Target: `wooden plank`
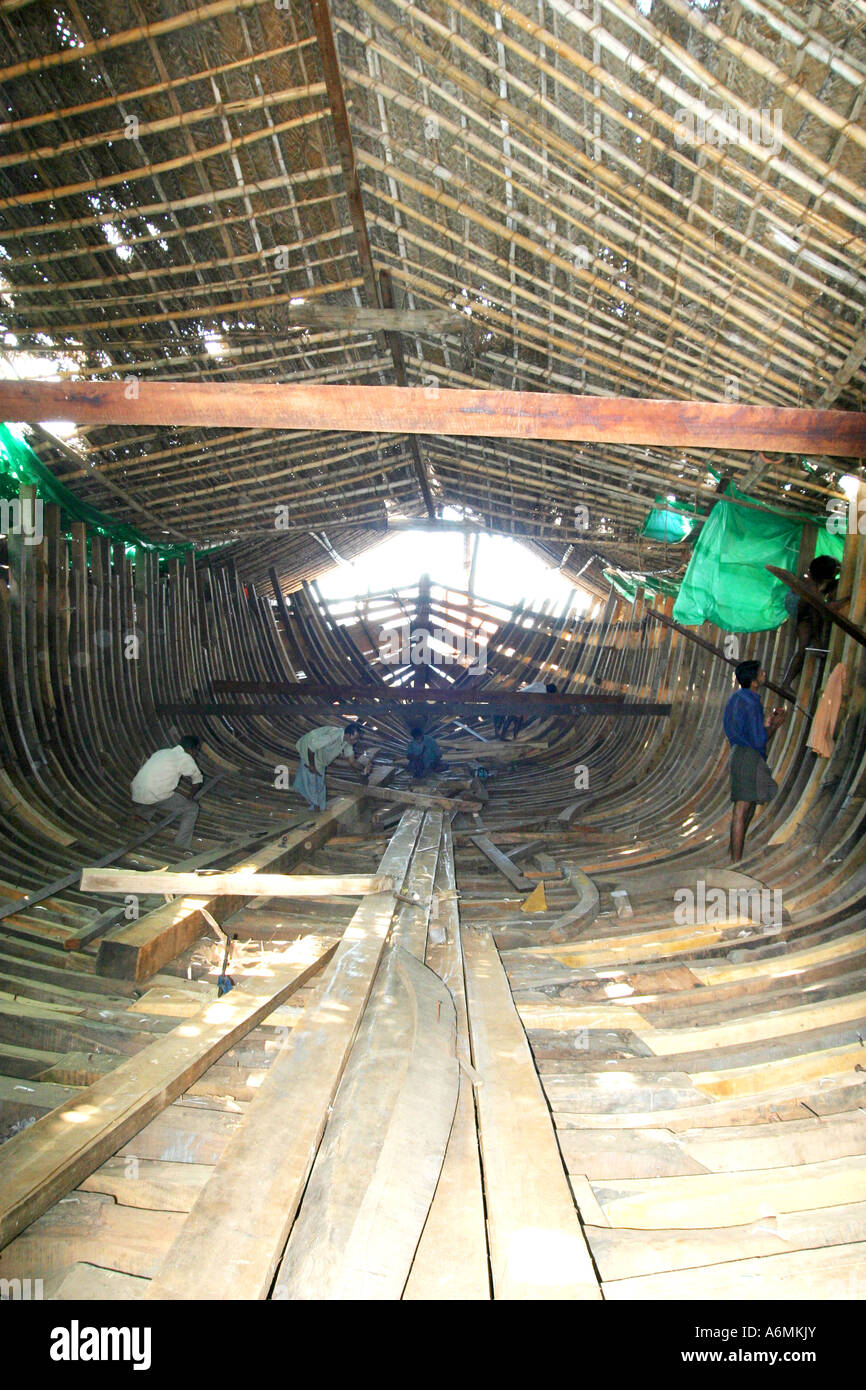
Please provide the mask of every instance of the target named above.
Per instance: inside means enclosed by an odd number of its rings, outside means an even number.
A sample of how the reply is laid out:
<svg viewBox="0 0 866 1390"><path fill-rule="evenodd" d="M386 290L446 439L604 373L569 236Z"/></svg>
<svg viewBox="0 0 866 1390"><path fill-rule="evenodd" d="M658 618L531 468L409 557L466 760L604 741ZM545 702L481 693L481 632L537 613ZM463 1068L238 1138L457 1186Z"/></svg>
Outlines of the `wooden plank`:
<svg viewBox="0 0 866 1390"><path fill-rule="evenodd" d="M99 974L140 981L148 978L198 938L208 925L200 910L205 907L219 923L247 903L248 895L240 894L237 898L228 895L217 899L190 897L177 899L112 932L101 942L97 959L97 969ZM339 821L355 804L356 796L346 796L335 801L330 808L277 841L265 846L236 869L256 872L271 865L287 869L327 839Z"/></svg>
<svg viewBox="0 0 866 1390"><path fill-rule="evenodd" d="M0 381L0 418L10 422L70 420L83 424L160 425L333 431L336 420L343 431L563 440L677 448L700 448L787 453L823 453L844 458L864 455L866 415L857 412L636 398L579 396L548 392L516 392L439 388L435 395L422 387L342 386L314 384L171 382L141 381L133 399L122 381L92 382Z"/></svg>
<svg viewBox="0 0 866 1390"><path fill-rule="evenodd" d="M393 894L364 899L347 927L317 1000L290 1036L190 1214L181 1233L147 1295L153 1299L216 1298L230 1301L266 1297L299 1205L374 978L395 907ZM377 870L402 884L423 818L418 811L407 811Z"/></svg>
<svg viewBox="0 0 866 1390"><path fill-rule="evenodd" d="M435 808L448 810L477 811L481 809L480 803L473 801L428 794L416 793L388 788L367 786L364 793L365 797L429 809Z"/></svg>
<svg viewBox="0 0 866 1390"><path fill-rule="evenodd" d="M603 1286L605 1298L611 1300L802 1300L805 1304L817 1300L862 1300L866 1287L866 1241L846 1245L836 1245L823 1249L789 1252L689 1269L685 1271L607 1282Z"/></svg>
<svg viewBox="0 0 866 1390"><path fill-rule="evenodd" d="M459 1070L454 1048L455 1016L452 999L440 979L406 951L391 946L379 970L272 1293L273 1299L326 1301L400 1299L439 1179L457 1102Z"/></svg>
<svg viewBox="0 0 866 1390"><path fill-rule="evenodd" d="M593 1182L593 1188L611 1226L645 1230L706 1228L743 1225L760 1220L762 1216L866 1201L866 1164L861 1154L819 1163L738 1173L734 1182L729 1174L705 1174Z"/></svg>
<svg viewBox="0 0 866 1390"><path fill-rule="evenodd" d="M355 875L316 875L262 874L242 869L220 873L190 873L180 872L83 869L81 883L82 891L127 894L167 893L208 895L243 894L252 897L321 898L332 896L363 896L393 890L393 879L387 876Z"/></svg>
<svg viewBox="0 0 866 1390"><path fill-rule="evenodd" d="M126 1061L74 1099L68 1100L27 1130L11 1138L0 1150L0 1248L122 1146L188 1087L218 1057L320 969L337 948L332 945L311 960L309 947L299 942L287 951L282 963L273 961L261 977L251 976L222 999L212 1000L199 1011L195 1023L181 1025Z"/></svg>
<svg viewBox="0 0 866 1390"><path fill-rule="evenodd" d="M494 1297L502 1299L599 1299L600 1295L540 1084L496 948L489 934L463 930L462 937L473 1064L481 1078L475 1088L485 1189Z"/></svg>
<svg viewBox="0 0 866 1390"><path fill-rule="evenodd" d="M495 845L485 832L481 831L470 835L471 841L484 856L506 879L511 885L520 891L529 892L533 887L533 883L525 877L508 856Z"/></svg>
<svg viewBox="0 0 866 1390"><path fill-rule="evenodd" d="M456 1014L458 1056L461 1060L457 1106L440 1178L403 1295L407 1301L444 1300L452 1301L487 1300L491 1297L482 1177L473 1093L468 1066L470 1048L451 827L444 824L442 851L437 868L435 910L428 939L427 962L438 973L453 995Z"/></svg>

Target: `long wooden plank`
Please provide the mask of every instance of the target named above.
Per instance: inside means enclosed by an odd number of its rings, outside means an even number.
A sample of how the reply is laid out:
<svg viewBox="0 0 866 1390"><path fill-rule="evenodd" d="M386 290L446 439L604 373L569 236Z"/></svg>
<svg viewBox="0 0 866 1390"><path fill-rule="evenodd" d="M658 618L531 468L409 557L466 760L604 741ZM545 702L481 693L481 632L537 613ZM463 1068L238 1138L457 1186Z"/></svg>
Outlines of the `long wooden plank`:
<svg viewBox="0 0 866 1390"><path fill-rule="evenodd" d="M777 1214L866 1201L866 1163L860 1154L824 1162L738 1173L734 1182L728 1174L707 1174L596 1182L592 1186L611 1226L635 1229L686 1229L744 1225L761 1219L768 1211Z"/></svg>
<svg viewBox="0 0 866 1390"><path fill-rule="evenodd" d="M479 851L507 880L513 887L523 892L529 892L534 886L531 880L527 879L506 854L497 847L484 831L471 834L469 838Z"/></svg>
<svg viewBox="0 0 866 1390"><path fill-rule="evenodd" d="M473 1090L467 1065L461 1066L457 1107L440 1178L403 1295L404 1299L415 1301L435 1300L464 1301L488 1300L491 1296L483 1189ZM427 949L427 964L438 973L453 995L456 1013L458 1057L465 1063L470 1059L470 1047L451 827L445 823L435 885L436 893Z"/></svg>
<svg viewBox="0 0 866 1390"><path fill-rule="evenodd" d="M476 801L445 797L432 793L415 793L398 789L368 786L365 790L364 795L373 799L429 809L476 811L481 809L481 804Z"/></svg>
<svg viewBox="0 0 866 1390"><path fill-rule="evenodd" d="M83 869L81 885L83 891L126 894L169 893L182 894L219 895L243 893L252 897L319 898L331 896L364 896L394 889L393 878L386 876L356 875L311 875L259 874L245 869L210 874L158 871L99 870Z"/></svg>
<svg viewBox="0 0 866 1390"><path fill-rule="evenodd" d="M347 926L317 1000L291 1034L194 1207L147 1295L152 1299L208 1299L241 1300L266 1297L293 1222L363 1013L395 908L393 894L364 899ZM420 811L407 811L378 868L402 884L423 820Z"/></svg>
<svg viewBox="0 0 866 1390"><path fill-rule="evenodd" d="M322 967L337 947L320 941L295 943L286 953L283 963L273 963L261 977L251 976L221 999L209 1001L197 1015L114 1069L111 1073L0 1147L0 1248L122 1146L196 1080L206 1068Z"/></svg>
<svg viewBox="0 0 866 1390"><path fill-rule="evenodd" d="M681 448L714 448L785 453L818 452L843 457L863 456L866 438L866 414L827 410L552 393L440 388L435 394L422 387L355 386L261 383L156 382L141 381L133 398L122 381L76 382L0 381L0 418L14 423L70 420L83 424L121 424L307 430L397 433L563 440Z"/></svg>
<svg viewBox="0 0 866 1390"><path fill-rule="evenodd" d="M246 904L250 896L242 893L236 897L229 895L211 900L209 896L182 897L148 913L136 921L113 930L101 943L97 960L99 974L140 981L147 979L199 937L208 925L200 910L205 907L219 922ZM300 826L280 840L265 846L236 869L255 872L273 865L286 869L328 838L338 822L355 804L357 796L346 796L339 799L313 820Z"/></svg>
<svg viewBox="0 0 866 1390"><path fill-rule="evenodd" d="M498 1299L586 1300L601 1297L555 1138L555 1134L525 1036L513 1004L501 961L489 934L463 930L462 936L473 1063L481 1078L476 1090L494 1295Z"/></svg>
<svg viewBox="0 0 866 1390"><path fill-rule="evenodd" d="M452 1000L441 980L410 954L395 945L382 962L273 1290L274 1299L299 1300L398 1299L402 1294L439 1178L457 1102L459 1070L454 1048L455 1016Z"/></svg>

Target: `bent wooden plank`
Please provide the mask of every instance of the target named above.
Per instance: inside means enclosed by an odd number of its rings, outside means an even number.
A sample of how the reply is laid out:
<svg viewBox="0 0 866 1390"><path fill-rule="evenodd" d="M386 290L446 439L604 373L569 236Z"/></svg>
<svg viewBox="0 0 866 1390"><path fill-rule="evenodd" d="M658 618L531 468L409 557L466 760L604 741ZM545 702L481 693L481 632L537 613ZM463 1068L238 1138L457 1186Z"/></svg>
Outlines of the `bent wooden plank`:
<svg viewBox="0 0 866 1390"><path fill-rule="evenodd" d="M364 899L347 926L316 1002L291 1034L195 1205L148 1293L150 1299L210 1299L241 1300L266 1297L300 1203L370 991L395 908L393 894ZM403 882L424 817L412 809L405 814L378 868Z"/></svg>
<svg viewBox="0 0 866 1390"><path fill-rule="evenodd" d="M494 1293L499 1299L597 1299L601 1297L557 1145L555 1134L523 1029L515 1010L499 955L489 935L465 930L462 934L473 1063L480 1076L476 1091Z"/></svg>
<svg viewBox="0 0 866 1390"><path fill-rule="evenodd" d="M167 893L208 895L242 894L252 896L314 898L333 896L364 896L394 889L394 880L389 876L351 875L336 876L320 875L259 874L249 870L208 874L176 872L83 869L81 883L82 891L127 894Z"/></svg>
<svg viewBox="0 0 866 1390"><path fill-rule="evenodd" d="M454 1116L458 1091L454 1004L442 981L409 953L393 946L383 960L327 1126L271 1296L288 1300L397 1300L402 1294L437 1185Z"/></svg>
<svg viewBox="0 0 866 1390"><path fill-rule="evenodd" d="M857 412L617 397L578 396L547 392L514 392L441 388L434 395L423 387L343 386L315 384L140 382L132 400L123 382L0 381L0 418L13 423L70 420L84 424L131 424L334 431L336 421L340 430L557 440L792 453L820 452L843 457L861 457L866 439L866 415Z"/></svg>
<svg viewBox="0 0 866 1390"><path fill-rule="evenodd" d="M337 948L320 941L312 948L320 953L310 961L310 944L299 943L287 952L283 963L275 963L260 977L252 976L223 998L210 1001L198 1014L115 1068L111 1073L0 1147L0 1248L119 1149L196 1080L206 1068L324 965Z"/></svg>
<svg viewBox="0 0 866 1390"><path fill-rule="evenodd" d="M249 895L239 894L237 898L226 896L213 904L207 895L177 899L158 908L138 920L114 930L101 942L97 959L97 969L100 974L141 981L148 978L200 936L207 924L200 909L207 908L219 922L246 904ZM353 795L340 798L312 821L300 826L278 841L267 844L237 870L254 872L273 864L288 869L312 848L317 848L329 837L341 817L351 810L357 798Z"/></svg>

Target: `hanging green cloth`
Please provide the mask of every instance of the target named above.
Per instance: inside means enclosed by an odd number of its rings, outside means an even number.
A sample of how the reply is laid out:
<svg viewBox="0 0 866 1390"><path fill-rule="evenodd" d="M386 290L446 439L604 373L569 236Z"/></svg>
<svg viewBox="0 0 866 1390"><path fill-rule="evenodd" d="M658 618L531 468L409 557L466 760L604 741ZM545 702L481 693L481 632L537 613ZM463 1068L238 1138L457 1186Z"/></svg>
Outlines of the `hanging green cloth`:
<svg viewBox="0 0 866 1390"><path fill-rule="evenodd" d="M10 500L18 496L20 484L34 485L41 501L56 503L68 517L86 523L89 528L115 541L123 542L129 549L137 547L154 552L163 560L180 558L196 548L193 543L168 544L151 541L130 525L118 521L92 507L72 493L41 461L27 442L16 435L8 425L0 424L0 497ZM200 548L199 553L222 548L217 545Z"/></svg>
<svg viewBox="0 0 866 1390"><path fill-rule="evenodd" d="M825 517L775 512L758 504L743 506L728 498L750 501L732 485L711 512L697 540L673 610L673 619L685 625L698 625L708 620L725 631L743 633L775 629L786 620L786 586L766 571L767 564L790 570L795 570L805 522L818 525L817 554L829 554L841 560L845 538L827 533Z"/></svg>
<svg viewBox="0 0 866 1390"><path fill-rule="evenodd" d="M674 581L637 572L632 572L606 568L603 572L604 577L614 590L630 602L634 601L635 596L642 587L650 595L675 595L678 591L678 586Z"/></svg>
<svg viewBox="0 0 866 1390"><path fill-rule="evenodd" d="M663 496L657 496L640 532L642 538L669 544L678 544L690 538L699 528L703 515L692 508Z"/></svg>

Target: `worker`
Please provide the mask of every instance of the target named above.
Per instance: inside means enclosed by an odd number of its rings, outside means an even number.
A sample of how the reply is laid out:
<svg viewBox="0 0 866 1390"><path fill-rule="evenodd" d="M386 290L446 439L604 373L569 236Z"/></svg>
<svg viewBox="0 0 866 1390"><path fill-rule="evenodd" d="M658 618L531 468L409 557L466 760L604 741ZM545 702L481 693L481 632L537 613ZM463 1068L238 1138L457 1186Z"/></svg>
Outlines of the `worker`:
<svg viewBox="0 0 866 1390"><path fill-rule="evenodd" d="M732 862L737 863L742 857L746 834L758 804L768 802L776 794L777 788L766 761L767 741L786 718L784 709L775 708L770 716L765 718L758 690L766 682L766 672L758 660L748 660L738 664L734 670L739 686L726 703L723 718L724 732L731 746L730 764L732 816L729 846Z"/></svg>
<svg viewBox="0 0 866 1390"><path fill-rule="evenodd" d="M180 817L175 839L175 846L182 851L190 851L193 832L199 812L199 804L176 790L181 777L188 777L193 784L202 784L203 776L192 755L200 748L200 739L193 735L184 735L176 747L161 749L151 755L139 770L131 784L131 795L138 814L148 821L159 811L166 813L179 812Z"/></svg>
<svg viewBox="0 0 866 1390"><path fill-rule="evenodd" d="M440 749L435 739L417 725L410 730L411 737L407 747L407 757L410 774L415 778L422 780L430 773L442 770L443 766Z"/></svg>
<svg viewBox="0 0 866 1390"><path fill-rule="evenodd" d="M325 771L332 763L340 758L355 766L365 770L369 759L369 754L356 752L361 740L361 728L357 722L347 725L321 726L310 731L299 739L296 745L300 761L293 789L306 800L312 809L324 810L326 805Z"/></svg>
<svg viewBox="0 0 866 1390"><path fill-rule="evenodd" d="M494 719L494 731L497 737L503 741L507 739L509 728L513 725L514 732L512 737L516 738L527 721L527 717L520 715L507 715ZM555 694L557 690L556 684L539 680L520 687L518 693L523 694ZM501 727L497 730L497 724Z"/></svg>
<svg viewBox="0 0 866 1390"><path fill-rule="evenodd" d="M786 688L798 678L804 665L806 652L810 646L823 645L826 640L826 621L822 613L811 604L807 598L791 593L786 600L786 606L795 618L796 626L796 644L781 682ZM811 593L837 611L847 603L848 598L836 599L836 593L840 569L839 562L826 554L812 559L804 582Z"/></svg>

